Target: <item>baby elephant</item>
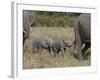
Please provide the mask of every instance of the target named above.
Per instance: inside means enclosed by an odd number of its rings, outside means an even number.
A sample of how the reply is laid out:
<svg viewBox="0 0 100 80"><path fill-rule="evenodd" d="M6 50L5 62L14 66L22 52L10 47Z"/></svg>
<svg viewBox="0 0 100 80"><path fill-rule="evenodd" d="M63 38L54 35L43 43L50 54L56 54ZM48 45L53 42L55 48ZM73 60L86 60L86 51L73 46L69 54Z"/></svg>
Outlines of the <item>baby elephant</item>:
<svg viewBox="0 0 100 80"><path fill-rule="evenodd" d="M65 39L57 39L59 40L54 40L52 46L52 50L54 53L54 57L58 54L59 54L60 51L63 57L64 55L65 50L66 52L66 47L71 47L72 45L73 44L69 42Z"/></svg>
<svg viewBox="0 0 100 80"><path fill-rule="evenodd" d="M35 53L36 52L41 54L43 50L43 49L47 49L47 50L51 55L52 44L52 40L48 38L38 37L40 38L35 38L32 43L32 52Z"/></svg>

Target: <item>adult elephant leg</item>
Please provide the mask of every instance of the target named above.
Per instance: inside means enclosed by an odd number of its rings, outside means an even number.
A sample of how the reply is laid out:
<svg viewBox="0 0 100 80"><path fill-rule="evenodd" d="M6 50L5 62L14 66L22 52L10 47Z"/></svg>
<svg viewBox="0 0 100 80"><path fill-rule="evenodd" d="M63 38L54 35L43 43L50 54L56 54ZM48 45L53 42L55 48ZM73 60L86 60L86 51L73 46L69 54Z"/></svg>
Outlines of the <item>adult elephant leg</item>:
<svg viewBox="0 0 100 80"><path fill-rule="evenodd" d="M83 58L82 55L82 44L80 36L77 32L76 35L77 33L76 38L76 47L77 45L76 49L77 51L76 58L80 60Z"/></svg>
<svg viewBox="0 0 100 80"><path fill-rule="evenodd" d="M77 53L76 55L75 53L75 57L80 60L82 59L82 53L81 55L82 51L82 44L80 34L80 28L79 30L80 27L79 22L80 21L76 20L75 25L74 32L75 30L75 46ZM77 47L76 48L76 46L77 46Z"/></svg>
<svg viewBox="0 0 100 80"><path fill-rule="evenodd" d="M66 52L66 48L64 48L64 52Z"/></svg>
<svg viewBox="0 0 100 80"><path fill-rule="evenodd" d="M24 47L25 39L25 38L23 38L23 45Z"/></svg>
<svg viewBox="0 0 100 80"><path fill-rule="evenodd" d="M80 40L78 43L77 41L77 48L78 46L77 51L77 58L80 60L83 58L81 52L82 54L82 44Z"/></svg>
<svg viewBox="0 0 100 80"><path fill-rule="evenodd" d="M82 42L79 40L77 40L75 44L75 50L74 57L80 60L83 58L81 52L82 54ZM78 37L78 39L79 39L79 38Z"/></svg>
<svg viewBox="0 0 100 80"><path fill-rule="evenodd" d="M89 47L90 49L90 43L85 43L85 46L82 50L82 55L85 60L86 53L85 55L85 53L88 49Z"/></svg>
<svg viewBox="0 0 100 80"><path fill-rule="evenodd" d="M24 47L25 39L25 33L27 32L23 31L23 45Z"/></svg>

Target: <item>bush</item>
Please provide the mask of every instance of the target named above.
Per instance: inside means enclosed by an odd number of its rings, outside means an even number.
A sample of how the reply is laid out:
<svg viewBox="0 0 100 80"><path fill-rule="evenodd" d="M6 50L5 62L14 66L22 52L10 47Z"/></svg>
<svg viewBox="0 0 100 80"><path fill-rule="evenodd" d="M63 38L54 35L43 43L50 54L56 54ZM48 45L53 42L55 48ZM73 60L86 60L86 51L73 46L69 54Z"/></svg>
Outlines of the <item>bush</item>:
<svg viewBox="0 0 100 80"><path fill-rule="evenodd" d="M35 14L35 26L48 27L73 27L74 19L75 21L75 16L69 16L65 14L67 13L61 12L48 12L40 11L36 11Z"/></svg>

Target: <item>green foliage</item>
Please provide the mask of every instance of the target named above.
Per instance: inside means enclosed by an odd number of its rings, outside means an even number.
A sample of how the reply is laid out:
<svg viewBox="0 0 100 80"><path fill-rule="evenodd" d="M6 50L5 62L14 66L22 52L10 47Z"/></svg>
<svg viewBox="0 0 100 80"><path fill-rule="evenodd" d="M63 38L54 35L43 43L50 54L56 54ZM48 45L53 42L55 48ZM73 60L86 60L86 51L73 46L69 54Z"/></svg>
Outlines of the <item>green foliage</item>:
<svg viewBox="0 0 100 80"><path fill-rule="evenodd" d="M71 16L66 14L65 12L53 12L39 11L35 11L35 26L48 27L73 27L73 24L75 19L75 15L73 15L74 14L76 13L70 13L68 14L72 14Z"/></svg>

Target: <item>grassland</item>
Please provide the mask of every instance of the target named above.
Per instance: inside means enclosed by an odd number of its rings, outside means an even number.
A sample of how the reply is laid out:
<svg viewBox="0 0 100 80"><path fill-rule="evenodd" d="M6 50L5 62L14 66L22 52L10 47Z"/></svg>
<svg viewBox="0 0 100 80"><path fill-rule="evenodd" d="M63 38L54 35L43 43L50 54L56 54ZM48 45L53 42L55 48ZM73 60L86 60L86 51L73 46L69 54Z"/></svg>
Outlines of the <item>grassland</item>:
<svg viewBox="0 0 100 80"><path fill-rule="evenodd" d="M31 34L30 32L30 37L26 40L25 45L23 49L23 69L29 69L44 68L49 68L64 67L73 67L86 66L90 66L91 62L90 58L86 60L79 61L72 56L72 55L74 52L75 51L73 45L71 48L67 48L67 50L65 54L64 52L64 57L61 56L61 54L58 54L57 57L53 58L55 57L49 55L49 54L45 49L42 54L42 55L35 53L37 54L32 53L32 41L34 38L43 36L44 38L44 36L49 37L53 39L58 38L67 38L71 40L72 42L74 39L74 34L73 27L57 27L59 28L55 27L33 27L32 30ZM53 56L53 53L52 54Z"/></svg>

